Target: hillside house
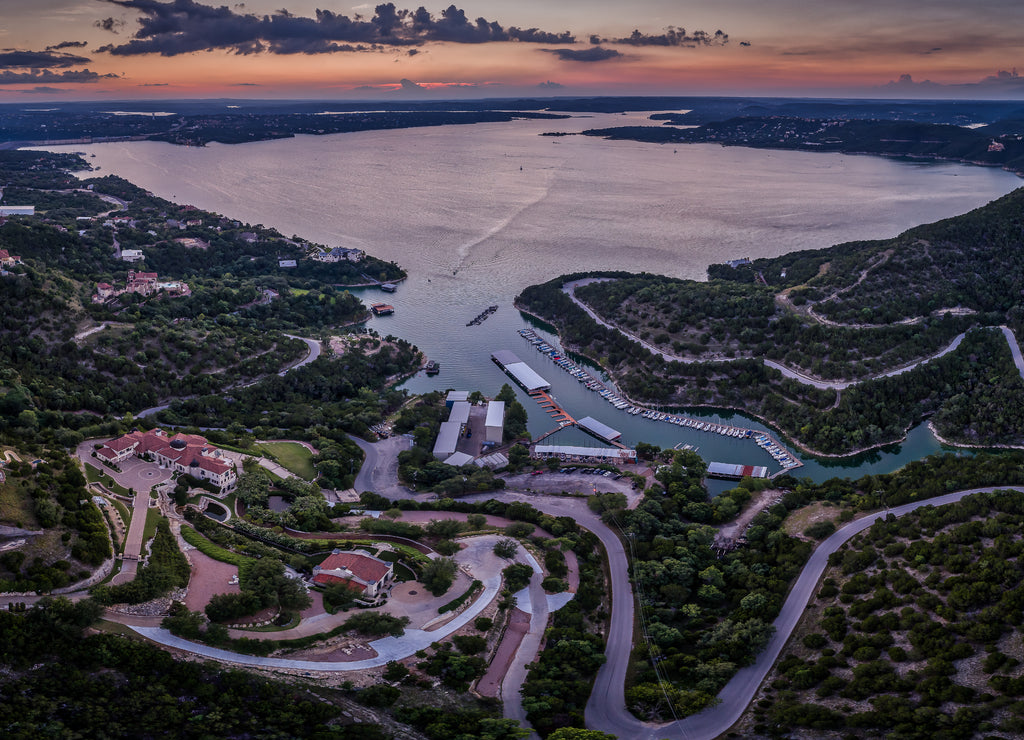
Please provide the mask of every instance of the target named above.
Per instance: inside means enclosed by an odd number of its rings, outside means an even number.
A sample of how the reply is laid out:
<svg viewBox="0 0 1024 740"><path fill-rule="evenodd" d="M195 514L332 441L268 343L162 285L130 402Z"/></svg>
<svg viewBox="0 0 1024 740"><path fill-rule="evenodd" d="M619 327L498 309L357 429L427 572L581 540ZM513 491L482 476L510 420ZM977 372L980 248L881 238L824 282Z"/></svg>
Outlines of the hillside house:
<svg viewBox="0 0 1024 740"><path fill-rule="evenodd" d="M360 550L350 551L335 550L319 565L314 567L313 583L325 586L342 583L354 592L371 599L377 598L394 578L393 565Z"/></svg>
<svg viewBox="0 0 1024 740"><path fill-rule="evenodd" d="M129 458L149 455L160 467L187 474L197 479L209 481L222 490L232 489L237 481L236 465L226 454L201 436L178 433L171 436L163 430L158 429L145 432L134 431L108 442L96 451L96 457L114 465Z"/></svg>

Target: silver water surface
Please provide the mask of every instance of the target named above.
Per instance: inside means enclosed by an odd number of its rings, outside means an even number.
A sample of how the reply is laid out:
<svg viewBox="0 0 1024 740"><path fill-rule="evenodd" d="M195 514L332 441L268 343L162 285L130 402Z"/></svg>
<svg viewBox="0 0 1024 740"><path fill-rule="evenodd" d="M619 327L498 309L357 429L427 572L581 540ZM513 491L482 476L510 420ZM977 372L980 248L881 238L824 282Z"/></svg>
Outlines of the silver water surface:
<svg viewBox="0 0 1024 740"><path fill-rule="evenodd" d="M488 359L494 349L511 348L549 379L566 408L577 418L591 414L624 432L624 441L698 444L706 459L765 465L771 460L754 445L650 422L618 412L535 352L515 332L527 322L510 304L522 288L574 270L609 269L651 272L702 280L708 264L741 257L771 256L855 240L891 237L910 227L967 211L1015 189L1020 180L1001 170L952 164L912 163L863 156L607 141L583 136L545 137L540 133L650 123L643 115L594 115L559 121L532 121L380 131L192 148L150 142L103 144L86 147L99 174L119 174L158 195L333 246L357 247L405 267L410 277L387 301L396 307L395 316L372 319L373 328L411 340L443 365L436 379L420 375L405 384L412 391L457 387L494 393L507 378ZM889 470L940 448L926 430L918 429L901 449L836 469L812 461L798 473L815 478ZM524 395L535 435L552 424ZM481 325L467 328L465 323L493 303L501 308ZM368 302L386 297L376 291L359 291Z"/></svg>

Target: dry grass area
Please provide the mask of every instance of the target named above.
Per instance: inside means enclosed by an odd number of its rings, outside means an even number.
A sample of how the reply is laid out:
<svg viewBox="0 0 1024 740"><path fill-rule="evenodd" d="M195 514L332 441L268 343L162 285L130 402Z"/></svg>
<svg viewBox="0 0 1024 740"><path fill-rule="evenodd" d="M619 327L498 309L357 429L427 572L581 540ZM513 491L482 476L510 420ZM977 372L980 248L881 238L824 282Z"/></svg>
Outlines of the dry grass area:
<svg viewBox="0 0 1024 740"><path fill-rule="evenodd" d="M839 518L843 509L828 502L815 502L789 514L783 523L782 528L786 534L803 539L809 539L802 534L808 527L821 522L832 521L838 529L842 524Z"/></svg>
<svg viewBox="0 0 1024 740"><path fill-rule="evenodd" d="M33 513L31 498L27 490L21 489L17 483L7 479L4 483L0 483L0 523L27 529L36 529L39 525Z"/></svg>

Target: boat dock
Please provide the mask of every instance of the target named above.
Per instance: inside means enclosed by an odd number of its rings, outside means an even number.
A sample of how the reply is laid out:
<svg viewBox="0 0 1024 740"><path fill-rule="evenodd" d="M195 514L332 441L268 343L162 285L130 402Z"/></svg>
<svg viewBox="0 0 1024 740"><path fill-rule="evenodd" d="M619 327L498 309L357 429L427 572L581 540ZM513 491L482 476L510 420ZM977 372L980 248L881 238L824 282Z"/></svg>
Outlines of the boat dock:
<svg viewBox="0 0 1024 740"><path fill-rule="evenodd" d="M466 324L467 327L481 324L492 314L498 309L498 305L492 305L486 309L473 319Z"/></svg>
<svg viewBox="0 0 1024 740"><path fill-rule="evenodd" d="M576 420L563 409L558 404L545 390L534 390L527 394L538 403L543 410L551 416L553 421L559 422L559 428L576 424Z"/></svg>
<svg viewBox="0 0 1024 740"><path fill-rule="evenodd" d="M633 415L640 415L653 421L659 421L694 430L740 439L752 440L770 454L783 469L772 476L783 474L804 465L769 433L743 427L697 419L650 409L637 405L623 399L612 389L570 360L530 329L521 329L517 332L539 352L546 355L565 371L574 377L588 389L597 393L614 407Z"/></svg>
<svg viewBox="0 0 1024 740"><path fill-rule="evenodd" d="M392 315L395 310L393 306L385 303L375 303L370 306L371 311L377 316Z"/></svg>

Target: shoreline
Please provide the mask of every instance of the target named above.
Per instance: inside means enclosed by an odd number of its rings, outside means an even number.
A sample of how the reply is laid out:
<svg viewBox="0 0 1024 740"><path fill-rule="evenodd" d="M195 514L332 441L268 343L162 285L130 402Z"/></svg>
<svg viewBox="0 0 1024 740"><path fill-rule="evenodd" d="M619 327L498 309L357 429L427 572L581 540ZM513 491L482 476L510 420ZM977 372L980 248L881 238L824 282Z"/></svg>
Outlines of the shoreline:
<svg viewBox="0 0 1024 740"><path fill-rule="evenodd" d="M737 413L751 418L767 426L777 433L781 439L801 452L816 458L839 460L867 453L905 442L910 430L918 424L912 424L906 428L898 439L883 442L844 453L826 453L815 450L804 443L793 438L773 420L749 410L726 405L700 404L673 407L681 409L715 409ZM525 314L549 326L553 326L561 344L565 351L574 353L585 358L608 375L614 384L616 392L624 399L635 405L644 406L644 403L635 400L620 389L616 374L606 368L586 353L567 342L560 329L549 321L522 307L514 300L513 307ZM967 446L947 441L935 433L929 420L929 429L940 444L955 447Z"/></svg>

